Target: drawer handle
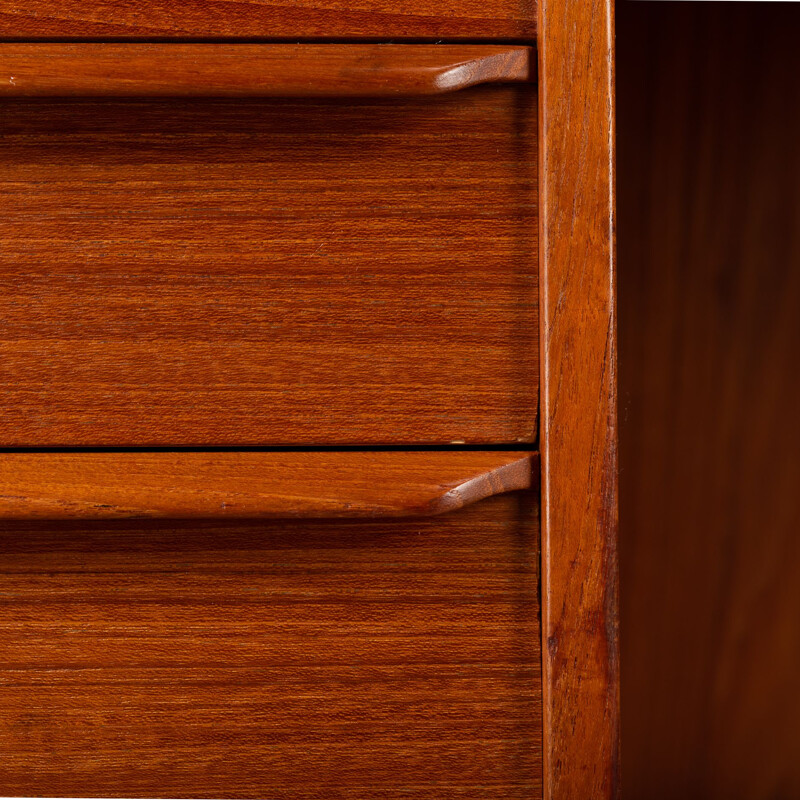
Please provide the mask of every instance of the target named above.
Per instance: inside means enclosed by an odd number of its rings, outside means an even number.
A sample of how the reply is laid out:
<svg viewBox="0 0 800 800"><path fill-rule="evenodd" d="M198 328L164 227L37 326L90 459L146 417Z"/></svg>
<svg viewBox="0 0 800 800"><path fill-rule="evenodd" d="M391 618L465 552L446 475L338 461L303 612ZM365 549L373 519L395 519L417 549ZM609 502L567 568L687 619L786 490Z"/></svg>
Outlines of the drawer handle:
<svg viewBox="0 0 800 800"><path fill-rule="evenodd" d="M239 98L250 97L360 97L436 95L486 83L524 82L531 79L531 48L522 46L458 45L367 45L137 44L82 43L78 44L29 44L0 43L0 97L43 98L74 97L97 98L144 98L177 97Z"/></svg>
<svg viewBox="0 0 800 800"><path fill-rule="evenodd" d="M278 451L130 452L0 453L0 519L14 519L226 518L358 518L428 516L455 510L495 494L530 488L537 482L537 454L502 451L328 451L306 452Z"/></svg>

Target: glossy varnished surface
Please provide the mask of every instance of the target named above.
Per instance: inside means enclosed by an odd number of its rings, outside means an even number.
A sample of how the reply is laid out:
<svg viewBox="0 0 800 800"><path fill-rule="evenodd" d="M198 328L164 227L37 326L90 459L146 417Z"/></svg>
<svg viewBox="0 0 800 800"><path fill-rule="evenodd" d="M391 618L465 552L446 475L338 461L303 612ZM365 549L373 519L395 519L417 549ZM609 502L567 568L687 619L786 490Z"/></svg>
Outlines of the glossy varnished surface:
<svg viewBox="0 0 800 800"><path fill-rule="evenodd" d="M340 0L305 0L289 3L276 0L136 0L1 0L0 5L0 26L3 36L18 38L39 37L280 37L292 40L302 37L399 39L422 38L476 39L534 37L536 24L535 0L365 0L357 4Z"/></svg>
<svg viewBox="0 0 800 800"><path fill-rule="evenodd" d="M537 396L535 89L480 87L435 99L349 103L154 103L6 102L2 107L0 165L0 289L4 297L0 368L0 445L353 444L396 442L513 442L535 440Z"/></svg>
<svg viewBox="0 0 800 800"><path fill-rule="evenodd" d="M619 790L619 669L617 627L617 479L614 233L614 178L613 3L609 0L542 0L539 7L539 61L541 140L541 318L542 386L541 400L542 604L545 749L544 789L547 800L566 800L616 798Z"/></svg>
<svg viewBox="0 0 800 800"><path fill-rule="evenodd" d="M461 452L457 451L381 452L132 452L0 453L0 519L102 519L154 517L160 518L347 517L395 517L433 515L455 510L495 494L530 488L538 479L538 460L534 454L519 452Z"/></svg>
<svg viewBox="0 0 800 800"><path fill-rule="evenodd" d="M483 45L232 44L140 43L21 44L1 43L0 48L0 97L126 97L143 98L166 97L359 97L436 95L485 83L527 82L531 76L531 48Z"/></svg>
<svg viewBox="0 0 800 800"><path fill-rule="evenodd" d="M659 800L769 800L800 797L800 418L800 96L799 6L795 4L629 3L619 7L620 388L625 405L621 425L622 742L624 798Z"/></svg>
<svg viewBox="0 0 800 800"><path fill-rule="evenodd" d="M490 499L449 515L411 522L131 523L5 523L0 534L0 573L4 590L0 610L0 773L4 794L126 797L437 798L536 798L541 792L541 691L537 592L538 530L534 510L517 494Z"/></svg>

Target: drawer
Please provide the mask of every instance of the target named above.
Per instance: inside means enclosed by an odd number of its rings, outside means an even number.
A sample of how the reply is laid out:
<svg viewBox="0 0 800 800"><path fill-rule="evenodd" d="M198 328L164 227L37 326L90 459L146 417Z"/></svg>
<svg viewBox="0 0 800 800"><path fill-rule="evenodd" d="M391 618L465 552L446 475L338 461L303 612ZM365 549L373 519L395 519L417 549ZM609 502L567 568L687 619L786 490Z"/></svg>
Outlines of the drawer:
<svg viewBox="0 0 800 800"><path fill-rule="evenodd" d="M3 602L0 608L0 774L4 793L17 796L383 798L528 798L542 796L542 690L538 597L538 518L530 493L512 493L439 516L415 518L240 521L212 520L94 520L5 522L0 532Z"/></svg>
<svg viewBox="0 0 800 800"><path fill-rule="evenodd" d="M303 37L390 39L448 39L531 38L535 35L536 8L534 0L366 0L356 3L339 0L306 0L289 3L271 0L139 0L0 0L0 29L5 38L72 37L233 37L237 38L262 37L297 39Z"/></svg>
<svg viewBox="0 0 800 800"><path fill-rule="evenodd" d="M14 79L2 88L0 127L0 290L5 298L0 334L0 446L166 446L532 442L536 439L538 393L536 97L527 48L469 46L0 45L0 64Z"/></svg>
<svg viewBox="0 0 800 800"><path fill-rule="evenodd" d="M617 568L613 3L563 0L398 0L298 0L0 1L0 293L0 572L4 584L0 616L0 789L10 795L158 797L615 798L619 787Z"/></svg>

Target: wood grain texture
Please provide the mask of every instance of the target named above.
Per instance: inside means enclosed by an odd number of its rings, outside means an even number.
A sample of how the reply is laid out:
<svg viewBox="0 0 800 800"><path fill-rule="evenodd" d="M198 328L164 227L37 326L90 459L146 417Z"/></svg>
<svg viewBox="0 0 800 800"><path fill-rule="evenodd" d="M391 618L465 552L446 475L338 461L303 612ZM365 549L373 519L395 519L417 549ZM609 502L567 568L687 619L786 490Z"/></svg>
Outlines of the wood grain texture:
<svg viewBox="0 0 800 800"><path fill-rule="evenodd" d="M94 37L221 37L232 38L265 37L295 40L302 37L364 39L461 39L534 38L536 25L536 8L534 0L364 0L356 3L339 0L302 0L290 3L268 0L139 0L1 0L0 5L0 28L4 37L21 39L41 37L73 38Z"/></svg>
<svg viewBox="0 0 800 800"><path fill-rule="evenodd" d="M544 796L550 800L616 798L618 791L618 738L619 690L617 618L617 483L613 145L613 3L609 0L576 3L571 0L542 0L539 5L540 178L542 390L541 394L542 520L542 605L545 750L544 761Z"/></svg>
<svg viewBox="0 0 800 800"><path fill-rule="evenodd" d="M409 521L286 521L244 525L221 522L119 522L5 523L0 530L0 572L4 591L0 608L0 781L6 795L138 797L423 798L525 799L541 796L541 688L537 591L538 523L529 498L508 494L438 518Z"/></svg>
<svg viewBox="0 0 800 800"><path fill-rule="evenodd" d="M537 404L536 145L535 87L481 87L436 98L339 103L273 102L100 103L7 101L0 119L0 291L5 299L0 335L0 446L357 444L474 442L487 444L535 441Z"/></svg>
<svg viewBox="0 0 800 800"><path fill-rule="evenodd" d="M482 45L340 45L282 44L256 45L234 44L120 44L98 43L66 44L0 44L0 97L124 97L143 98L166 97L358 97L434 95L465 89L479 84L525 82L530 79L531 48Z"/></svg>
<svg viewBox="0 0 800 800"><path fill-rule="evenodd" d="M90 519L140 517L184 518L321 517L392 517L432 515L455 510L498 493L531 488L534 468L538 469L538 460L532 454L516 452L334 452L250 452L0 453L0 519Z"/></svg>
<svg viewBox="0 0 800 800"><path fill-rule="evenodd" d="M620 541L623 689L622 716L622 794L631 798L706 800L769 800L800 797L800 535L800 172L800 51L797 46L800 7L795 4L694 4L631 3L618 6L620 387L625 409L621 417Z"/></svg>

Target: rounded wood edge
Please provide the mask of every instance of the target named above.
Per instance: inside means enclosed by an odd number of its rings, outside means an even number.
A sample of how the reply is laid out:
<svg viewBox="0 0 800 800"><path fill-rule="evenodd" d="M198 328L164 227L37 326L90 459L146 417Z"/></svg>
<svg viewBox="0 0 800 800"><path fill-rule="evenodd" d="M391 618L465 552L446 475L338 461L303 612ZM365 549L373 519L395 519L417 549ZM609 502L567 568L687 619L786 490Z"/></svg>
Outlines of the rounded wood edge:
<svg viewBox="0 0 800 800"><path fill-rule="evenodd" d="M0 520L42 519L209 518L382 518L426 516L455 510L495 494L529 488L533 482L535 455L530 453L494 451L484 452L436 451L306 452L206 452L0 453Z"/></svg>
<svg viewBox="0 0 800 800"><path fill-rule="evenodd" d="M475 503L494 495L520 490L535 488L538 484L538 475L539 463L538 454L527 454L511 462L497 467L492 470L467 480L445 492L432 503L430 508L425 511L428 516L456 510Z"/></svg>
<svg viewBox="0 0 800 800"><path fill-rule="evenodd" d="M307 44L117 43L54 44L50 43L0 43L0 98L56 98L61 97L118 98L205 97L209 98L330 97L386 97L443 94L487 83L525 82L531 78L531 48L524 46L482 45Z"/></svg>
<svg viewBox="0 0 800 800"><path fill-rule="evenodd" d="M614 215L614 10L612 0L542 0L538 5L537 35L540 142L540 295L541 407L540 411L544 800L613 799L619 797L619 653L618 630L616 365Z"/></svg>

